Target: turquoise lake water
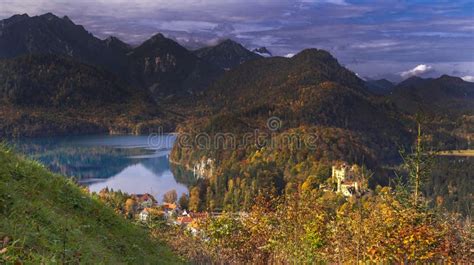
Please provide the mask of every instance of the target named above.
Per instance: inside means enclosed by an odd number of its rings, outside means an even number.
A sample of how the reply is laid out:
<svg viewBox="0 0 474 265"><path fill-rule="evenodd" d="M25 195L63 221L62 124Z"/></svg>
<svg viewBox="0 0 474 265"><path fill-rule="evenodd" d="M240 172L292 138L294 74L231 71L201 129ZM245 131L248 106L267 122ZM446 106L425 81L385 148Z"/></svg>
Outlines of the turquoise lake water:
<svg viewBox="0 0 474 265"><path fill-rule="evenodd" d="M170 190L175 189L179 195L188 192L187 185L177 182L170 168L168 157L175 139L173 134L157 136L134 136L128 135L124 136L106 135L55 137L18 139L12 142L15 149L33 159L40 161L53 171L69 177L73 177L81 184L89 187L91 191L97 192L106 187L110 189L119 190L129 193L150 193L160 202L164 193Z"/></svg>

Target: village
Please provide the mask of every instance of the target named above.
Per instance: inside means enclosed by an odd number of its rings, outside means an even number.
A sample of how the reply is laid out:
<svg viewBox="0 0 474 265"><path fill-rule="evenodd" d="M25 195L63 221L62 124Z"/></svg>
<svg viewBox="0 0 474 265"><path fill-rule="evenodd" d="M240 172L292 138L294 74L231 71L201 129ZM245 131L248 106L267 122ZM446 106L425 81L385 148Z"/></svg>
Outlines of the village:
<svg viewBox="0 0 474 265"><path fill-rule="evenodd" d="M194 235L198 234L199 227L211 214L207 212L193 212L186 210L187 206L181 204L176 201L170 200L168 198L168 202L164 202L160 205L152 195L147 193L145 194L135 194L131 196L137 203L137 213L135 217L138 221L146 224L154 220L164 220L169 225L180 226L187 229ZM176 192L174 190L168 193L168 194ZM215 212L213 216L217 215Z"/></svg>
<svg viewBox="0 0 474 265"><path fill-rule="evenodd" d="M210 212L204 211L202 212L189 210L189 198L187 194L182 194L179 199L175 190L168 191L163 196L161 204L153 195L148 193L140 194L134 194L128 195L105 188L98 193L100 199L113 207L117 212L122 214L129 218L145 225L150 225L157 222L164 223L170 226L177 226L187 230L194 235L199 234L200 226L204 224L208 218L212 218L220 216L223 213L219 211ZM329 192L335 192L344 196L344 197L359 196L367 191L367 183L361 168L357 165L349 165L346 161L333 164L330 179L331 186L324 185L320 185L320 189ZM245 214L245 212L234 213L236 218Z"/></svg>
<svg viewBox="0 0 474 265"><path fill-rule="evenodd" d="M194 236L199 232L199 227L205 220L211 216L218 216L220 213L196 212L192 212L188 210L188 198L184 193L178 201L176 190L172 190L166 193L163 197L163 202L160 204L154 196L148 193L140 194L132 194L128 195L119 191L115 191L104 188L97 194L100 200L113 207L117 213L124 215L127 219L133 219L145 225L150 225L154 223L164 223L171 226L179 226L189 230Z"/></svg>

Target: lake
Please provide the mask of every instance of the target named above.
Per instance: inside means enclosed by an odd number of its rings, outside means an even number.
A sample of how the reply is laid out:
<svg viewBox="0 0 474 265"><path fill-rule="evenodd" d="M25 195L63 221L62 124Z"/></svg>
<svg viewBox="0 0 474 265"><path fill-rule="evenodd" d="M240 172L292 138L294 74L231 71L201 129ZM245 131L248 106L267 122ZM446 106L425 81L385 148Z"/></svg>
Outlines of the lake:
<svg viewBox="0 0 474 265"><path fill-rule="evenodd" d="M123 192L139 194L144 193L150 193L160 202L164 193L175 188L179 196L183 193L189 193L186 185L177 181L170 169L168 157L176 137L172 133L167 135L143 136L137 136L127 135L123 136L109 135L79 136L36 138L15 139L12 143L17 151L43 163L53 171L62 175L75 178L81 184L89 187L90 191L97 192L106 187L115 190L122 190Z"/></svg>

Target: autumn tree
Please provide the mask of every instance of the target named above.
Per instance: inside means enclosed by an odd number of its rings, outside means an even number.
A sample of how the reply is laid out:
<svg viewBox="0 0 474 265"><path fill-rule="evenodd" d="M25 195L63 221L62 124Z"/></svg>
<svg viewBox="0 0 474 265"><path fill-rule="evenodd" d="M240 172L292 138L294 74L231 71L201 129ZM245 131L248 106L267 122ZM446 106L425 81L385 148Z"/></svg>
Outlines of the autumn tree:
<svg viewBox="0 0 474 265"><path fill-rule="evenodd" d="M317 176L312 175L308 177L305 182L301 185L301 189L304 191L309 191L313 190L317 188L319 188L319 180L315 177Z"/></svg>
<svg viewBox="0 0 474 265"><path fill-rule="evenodd" d="M332 232L328 239L331 245L328 257L329 263L358 263L362 262L385 263L436 263L436 261L463 261L468 252L463 246L470 241L464 234L466 230L444 215L437 215L433 210L426 207L414 207L400 202L395 192L388 187L377 189L375 196L368 196L349 200L337 209L335 221L329 224ZM420 205L422 205L423 198L419 198Z"/></svg>
<svg viewBox="0 0 474 265"><path fill-rule="evenodd" d="M163 195L163 201L167 203L175 203L177 201L178 197L177 193L175 189L174 189L167 192Z"/></svg>
<svg viewBox="0 0 474 265"><path fill-rule="evenodd" d="M137 202L133 199L132 198L128 198L125 203L125 209L126 213L130 219L131 218L132 218L134 214L135 214L138 207L138 206Z"/></svg>
<svg viewBox="0 0 474 265"><path fill-rule="evenodd" d="M178 203L181 209L188 209L189 207L189 198L187 194L185 193L183 193L180 197L178 201Z"/></svg>
<svg viewBox="0 0 474 265"><path fill-rule="evenodd" d="M189 210L193 211L197 211L196 212L200 210L201 201L200 196L200 191L199 187L193 187L190 192L189 205Z"/></svg>

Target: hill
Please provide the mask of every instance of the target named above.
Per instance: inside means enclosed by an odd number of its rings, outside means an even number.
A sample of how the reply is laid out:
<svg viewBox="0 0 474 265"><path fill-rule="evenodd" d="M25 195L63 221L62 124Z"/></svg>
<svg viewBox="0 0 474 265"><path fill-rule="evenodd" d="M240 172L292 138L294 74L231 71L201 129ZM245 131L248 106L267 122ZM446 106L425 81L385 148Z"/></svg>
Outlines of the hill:
<svg viewBox="0 0 474 265"><path fill-rule="evenodd" d="M425 79L418 77L412 77L398 84L387 98L402 111L413 119L414 121L416 114L422 114L424 126L429 137L432 146L440 150L461 149L465 149L470 148L470 143L474 136L474 83L467 82L457 77L444 75L438 78L429 78Z"/></svg>
<svg viewBox="0 0 474 265"><path fill-rule="evenodd" d="M386 135L400 135L401 126L398 121L390 116L390 107L383 104L372 98L370 93L365 87L364 82L353 73L340 65L335 58L326 51L314 49L309 49L301 52L292 58L273 57L248 62L228 72L210 87L205 96L212 114L227 112L237 113L242 118L254 119L261 117L278 116L283 122L283 129L294 128L304 125L332 126L369 133L375 132Z"/></svg>
<svg viewBox="0 0 474 265"><path fill-rule="evenodd" d="M155 102L150 99L149 92L143 89L138 89L125 84L114 75L100 69L76 61L71 58L52 55L30 55L8 59L0 60L0 99L2 103L0 107L0 135L17 135L34 136L39 135L89 133L106 132L124 132L135 133L144 132L160 125L170 128L168 124L162 121L164 114L155 107Z"/></svg>
<svg viewBox="0 0 474 265"><path fill-rule="evenodd" d="M436 112L440 114L447 113L461 113L467 111L472 111L474 108L474 83L467 82L458 77L444 75L438 78L429 78L425 79L418 77L412 77L400 83L393 89L393 93L388 97L403 110L412 113L420 109L427 112Z"/></svg>
<svg viewBox="0 0 474 265"><path fill-rule="evenodd" d="M3 242L2 253L0 260L8 264L48 264L52 263L77 264L172 264L183 263L166 246L150 237L146 231L128 222L72 182L64 177L52 174L41 165L36 162L24 159L3 146L0 149L0 179L2 184L0 188L0 236Z"/></svg>
<svg viewBox="0 0 474 265"><path fill-rule="evenodd" d="M261 58L263 57L255 53L250 51L244 47L240 44L232 40L227 39L214 46L202 48L195 51L194 52L197 56L223 69L230 69L243 63L247 61Z"/></svg>
<svg viewBox="0 0 474 265"><path fill-rule="evenodd" d="M14 59L0 61L0 70L1 96L4 101L18 105L39 106L39 105L60 106L70 106L95 105L111 103L124 103L138 91L130 88L121 84L115 76L109 73L67 58L60 57L53 55L45 55L43 56L27 56Z"/></svg>
<svg viewBox="0 0 474 265"><path fill-rule="evenodd" d="M202 208L209 207L216 209L248 209L259 192L271 196L280 196L290 189L298 187L311 176L317 179L318 185L330 185L331 166L341 161L367 166L373 170L385 163L399 162L399 147L410 143L410 136L400 119L400 114L393 106L374 96L366 88L364 82L353 73L340 65L332 55L323 50L307 49L291 58L275 57L249 61L228 71L205 92L197 102L198 115L179 126L180 135L170 157L173 162L198 172L202 177L191 191L199 195L202 200Z"/></svg>

